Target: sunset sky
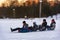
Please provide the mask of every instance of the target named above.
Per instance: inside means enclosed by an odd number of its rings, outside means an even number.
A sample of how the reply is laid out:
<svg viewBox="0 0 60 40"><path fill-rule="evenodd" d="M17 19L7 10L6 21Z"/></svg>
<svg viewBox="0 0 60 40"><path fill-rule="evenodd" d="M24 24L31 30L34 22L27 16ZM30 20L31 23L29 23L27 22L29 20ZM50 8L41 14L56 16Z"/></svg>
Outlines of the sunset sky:
<svg viewBox="0 0 60 40"><path fill-rule="evenodd" d="M31 1L35 1L35 3L38 3L39 0L4 0L0 0L0 7L4 6L3 5L3 3L5 7L10 6L13 1L15 1L15 3L13 4L17 5L21 5L27 1L29 1L31 3L33 2ZM51 3L56 1L54 0L47 0L47 2L50 2ZM53 2L51 2L51 1L52 1ZM59 0L59 1L60 1L60 0Z"/></svg>
<svg viewBox="0 0 60 40"><path fill-rule="evenodd" d="M4 6L3 5L3 3L5 7L10 6L12 1L16 1L16 0L0 0L0 7ZM35 1L37 4L38 0L17 0L17 1L18 2L14 4L18 5L17 4L21 5L27 1L29 1L31 3L33 1Z"/></svg>

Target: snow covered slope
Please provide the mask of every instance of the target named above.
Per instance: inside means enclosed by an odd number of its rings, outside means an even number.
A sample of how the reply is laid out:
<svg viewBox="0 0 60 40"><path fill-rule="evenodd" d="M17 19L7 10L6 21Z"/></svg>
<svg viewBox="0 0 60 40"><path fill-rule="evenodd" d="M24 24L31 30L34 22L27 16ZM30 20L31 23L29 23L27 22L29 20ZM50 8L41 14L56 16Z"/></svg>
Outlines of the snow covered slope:
<svg viewBox="0 0 60 40"><path fill-rule="evenodd" d="M14 28L19 27L21 28L22 26L22 21L25 21L23 20L28 21L26 22L30 25L28 26L34 26L32 25L34 21L35 22L39 25L43 22L41 21L45 18L37 18L33 19L0 19L0 40L60 40L60 20L56 20L56 29L53 31L46 31L40 32L42 31L34 32L22 33L12 32L10 31L10 27ZM52 18L46 18L49 26L50 23Z"/></svg>

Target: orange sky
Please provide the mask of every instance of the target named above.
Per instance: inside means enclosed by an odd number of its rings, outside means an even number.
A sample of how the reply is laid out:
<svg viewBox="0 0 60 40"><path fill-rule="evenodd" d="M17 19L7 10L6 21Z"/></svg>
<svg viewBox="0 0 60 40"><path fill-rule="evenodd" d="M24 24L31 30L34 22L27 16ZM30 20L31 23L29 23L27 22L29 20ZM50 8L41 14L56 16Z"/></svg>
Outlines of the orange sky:
<svg viewBox="0 0 60 40"><path fill-rule="evenodd" d="M3 3L5 7L6 5L6 7L11 5L11 1L13 0L0 0L0 7L4 6L2 5ZM23 5L24 2L29 1L31 3L33 2L31 1L35 1L35 3L39 3L37 2L40 0L16 0L19 1L14 4L17 5L15 4L19 5ZM53 2L54 4L54 0L48 0L50 1L47 0L48 2L52 4ZM52 1L52 2L51 3L51 1Z"/></svg>
<svg viewBox="0 0 60 40"><path fill-rule="evenodd" d="M5 6L10 6L12 0L0 0L0 7L4 6L2 5L3 3L4 5ZM19 2L19 5L21 5L25 2L28 1L32 2L33 0L16 0L18 1L17 5ZM37 4L38 2L38 0L34 0Z"/></svg>

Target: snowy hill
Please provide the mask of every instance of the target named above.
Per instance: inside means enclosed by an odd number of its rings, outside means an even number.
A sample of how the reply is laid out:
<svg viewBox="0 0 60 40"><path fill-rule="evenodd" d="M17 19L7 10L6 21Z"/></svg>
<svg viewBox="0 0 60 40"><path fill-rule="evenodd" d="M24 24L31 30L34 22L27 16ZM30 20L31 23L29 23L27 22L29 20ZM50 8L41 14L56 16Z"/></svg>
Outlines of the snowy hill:
<svg viewBox="0 0 60 40"><path fill-rule="evenodd" d="M12 32L10 31L10 27L14 28L18 27L22 27L22 21L25 21L23 20L28 21L26 22L30 25L28 26L32 26L33 22L36 22L39 26L42 22L42 21L44 18L35 18L33 19L0 19L0 40L60 40L60 19L59 17L57 21L56 19L56 29L53 31L45 31L41 32L41 31L34 32L22 33ZM48 24L49 25L51 21L52 18L48 17L49 18L45 18L47 20ZM55 17L54 18L55 20Z"/></svg>

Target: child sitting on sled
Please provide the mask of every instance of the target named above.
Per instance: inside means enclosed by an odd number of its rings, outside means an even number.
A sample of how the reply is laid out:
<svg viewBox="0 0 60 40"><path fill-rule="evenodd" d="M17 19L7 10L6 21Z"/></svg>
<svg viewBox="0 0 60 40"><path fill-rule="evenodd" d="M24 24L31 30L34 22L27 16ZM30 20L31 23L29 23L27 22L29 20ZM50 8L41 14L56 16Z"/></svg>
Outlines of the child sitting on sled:
<svg viewBox="0 0 60 40"><path fill-rule="evenodd" d="M56 26L56 23L54 19L51 20L50 29L53 30L54 30Z"/></svg>
<svg viewBox="0 0 60 40"><path fill-rule="evenodd" d="M18 28L12 29L11 27L11 32L18 30L18 32L29 32L30 30L29 28L28 30L28 25L25 20L24 22L23 20L23 27L22 28Z"/></svg>
<svg viewBox="0 0 60 40"><path fill-rule="evenodd" d="M50 26L47 26L47 30L54 30L56 26L56 23L54 19L52 19L51 22Z"/></svg>
<svg viewBox="0 0 60 40"><path fill-rule="evenodd" d="M42 25L39 25L39 30L41 31L45 31L47 26L47 24L46 19L43 19Z"/></svg>

